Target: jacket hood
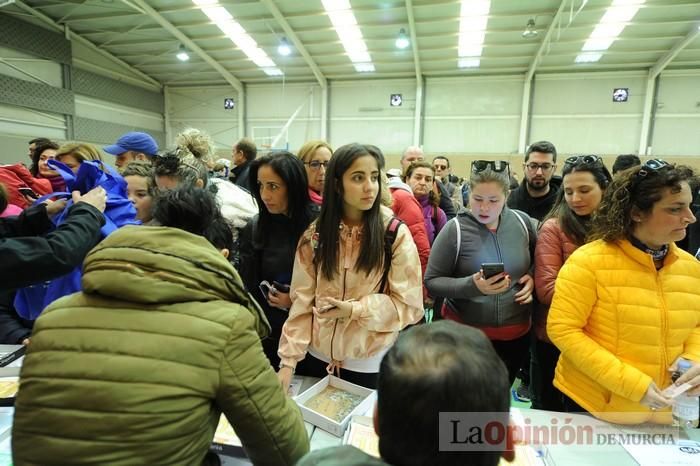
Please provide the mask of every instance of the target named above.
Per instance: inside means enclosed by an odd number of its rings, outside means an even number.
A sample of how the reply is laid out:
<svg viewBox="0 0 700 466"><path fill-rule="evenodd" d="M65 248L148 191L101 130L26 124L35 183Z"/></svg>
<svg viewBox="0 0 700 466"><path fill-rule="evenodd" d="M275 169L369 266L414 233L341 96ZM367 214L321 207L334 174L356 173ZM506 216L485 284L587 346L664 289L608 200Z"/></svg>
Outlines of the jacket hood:
<svg viewBox="0 0 700 466"><path fill-rule="evenodd" d="M391 189L402 189L412 194L413 194L412 190L411 190L410 186L403 182L400 178L396 177L391 177L389 178L388 179L387 186Z"/></svg>
<svg viewBox="0 0 700 466"><path fill-rule="evenodd" d="M175 228L156 226L126 226L111 234L89 253L85 261L82 282L83 292L124 301L149 305L156 304L172 304L192 302L227 301L237 303L247 308L256 317L256 329L260 335L268 334L269 326L260 309L245 290L238 274L230 263L204 238Z"/></svg>

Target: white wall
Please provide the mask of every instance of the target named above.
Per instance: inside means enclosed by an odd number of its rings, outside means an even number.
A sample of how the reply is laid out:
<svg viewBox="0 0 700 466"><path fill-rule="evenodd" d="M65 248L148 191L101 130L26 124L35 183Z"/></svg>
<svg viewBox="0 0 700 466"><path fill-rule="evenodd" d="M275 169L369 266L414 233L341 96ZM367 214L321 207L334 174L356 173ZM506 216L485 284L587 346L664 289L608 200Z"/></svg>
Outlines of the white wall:
<svg viewBox="0 0 700 466"><path fill-rule="evenodd" d="M642 73L578 73L565 75L540 75L536 77L532 110L532 121L529 142L540 140L548 140L554 143L560 153L564 154L579 153L606 154L634 153L638 150L646 85L646 75ZM629 88L630 94L629 101L625 103L615 103L612 99L613 88Z"/></svg>
<svg viewBox="0 0 700 466"><path fill-rule="evenodd" d="M238 139L238 109L224 110L224 98L234 98L237 106L239 102L238 93L231 86L215 86L213 87L166 87L165 91L166 99L166 119L169 127L165 129L168 136L167 146L172 145L177 134L184 129L190 127L198 128L206 131L212 136L219 155L224 156L230 155L230 148Z"/></svg>
<svg viewBox="0 0 700 466"><path fill-rule="evenodd" d="M330 83L329 141L334 148L351 142L369 143L380 147L384 153L400 153L413 142L414 113L416 101L415 80L369 80L363 79L358 81L334 82ZM391 107L389 103L391 94L402 94L403 104L399 107Z"/></svg>
<svg viewBox="0 0 700 466"><path fill-rule="evenodd" d="M523 83L523 77L510 77L433 78L426 79L424 135L424 147L427 152L447 154L453 153L464 154L474 153L479 154L487 153L508 154L517 151Z"/></svg>
<svg viewBox="0 0 700 466"><path fill-rule="evenodd" d="M657 100L657 110L655 124L653 131L652 150L654 155L700 156L700 72L695 74L676 72L669 72L661 75Z"/></svg>

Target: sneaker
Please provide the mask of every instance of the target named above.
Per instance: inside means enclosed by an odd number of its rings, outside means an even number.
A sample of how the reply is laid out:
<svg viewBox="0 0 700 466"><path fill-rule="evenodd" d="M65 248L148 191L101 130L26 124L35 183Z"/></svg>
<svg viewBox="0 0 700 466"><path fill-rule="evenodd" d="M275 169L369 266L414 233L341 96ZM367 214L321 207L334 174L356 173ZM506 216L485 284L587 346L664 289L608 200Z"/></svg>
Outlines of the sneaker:
<svg viewBox="0 0 700 466"><path fill-rule="evenodd" d="M514 395L517 400L523 402L531 402L531 396L530 392L529 385L521 382L520 384L514 392Z"/></svg>

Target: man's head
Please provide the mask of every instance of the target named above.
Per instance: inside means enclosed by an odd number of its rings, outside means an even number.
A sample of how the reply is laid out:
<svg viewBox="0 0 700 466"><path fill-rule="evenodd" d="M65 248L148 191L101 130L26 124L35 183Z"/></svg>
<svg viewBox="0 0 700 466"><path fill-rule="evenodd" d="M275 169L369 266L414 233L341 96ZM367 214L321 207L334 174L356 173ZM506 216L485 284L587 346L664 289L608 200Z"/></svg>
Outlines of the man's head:
<svg viewBox="0 0 700 466"><path fill-rule="evenodd" d="M445 182L449 181L448 178L451 172L451 168L449 159L444 156L438 156L433 158L432 164L435 172L436 177L441 179L444 183Z"/></svg>
<svg viewBox="0 0 700 466"><path fill-rule="evenodd" d="M116 156L115 165L121 169L134 160L152 161L152 157L156 155L158 151L158 146L153 137L146 133L140 132L130 132L121 136L113 145L106 146L102 149L108 153Z"/></svg>
<svg viewBox="0 0 700 466"><path fill-rule="evenodd" d="M549 183L556 169L556 164L557 152L555 147L551 142L545 141L540 141L530 145L527 150L523 167L525 180L530 191L547 191Z"/></svg>
<svg viewBox="0 0 700 466"><path fill-rule="evenodd" d="M28 146L28 156L31 160L33 158L34 152L37 146L52 143L51 139L40 137L39 138L35 138L29 141Z"/></svg>
<svg viewBox="0 0 700 466"><path fill-rule="evenodd" d="M632 154L618 155L612 167L612 174L616 175L617 173L632 167L641 166L641 161L639 156Z"/></svg>
<svg viewBox="0 0 700 466"><path fill-rule="evenodd" d="M420 147L416 146L409 146L404 152L400 160L402 172L405 172L406 168L414 161L424 161L424 155L423 151Z"/></svg>
<svg viewBox="0 0 700 466"><path fill-rule="evenodd" d="M257 154L257 148L255 144L251 139L247 138L243 138L237 142L234 146L232 150L232 160L235 166L239 166L255 159Z"/></svg>
<svg viewBox="0 0 700 466"><path fill-rule="evenodd" d="M479 330L449 321L442 321L429 325L416 326L402 334L381 362L377 390L378 396L375 428L379 437L379 453L387 463L394 465L475 465L496 466L504 451L447 452L439 450L439 436L452 434L440 431L439 412L498 413L495 420L507 427L510 402L507 370L488 339Z"/></svg>

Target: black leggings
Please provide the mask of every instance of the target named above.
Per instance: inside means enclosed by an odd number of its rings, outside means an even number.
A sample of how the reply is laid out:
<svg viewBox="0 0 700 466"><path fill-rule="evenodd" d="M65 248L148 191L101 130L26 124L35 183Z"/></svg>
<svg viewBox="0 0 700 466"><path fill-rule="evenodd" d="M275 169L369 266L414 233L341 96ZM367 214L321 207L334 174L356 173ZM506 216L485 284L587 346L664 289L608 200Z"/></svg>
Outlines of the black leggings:
<svg viewBox="0 0 700 466"><path fill-rule="evenodd" d="M328 375L326 369L328 363L318 359L307 353L306 358L298 364L295 372L299 375L322 378ZM345 381L371 389L376 389L377 385L377 377L378 373L367 373L357 372L341 368L340 371L340 378Z"/></svg>
<svg viewBox="0 0 700 466"><path fill-rule="evenodd" d="M505 364L508 371L509 381L509 385L512 385L523 362L523 354L529 352L529 333L513 340L502 341L500 340L490 340L496 352Z"/></svg>
<svg viewBox="0 0 700 466"><path fill-rule="evenodd" d="M532 408L560 412L564 412L564 407L562 399L563 395L553 384L554 375L560 353L557 347L550 343L536 339L532 346L531 375Z"/></svg>

